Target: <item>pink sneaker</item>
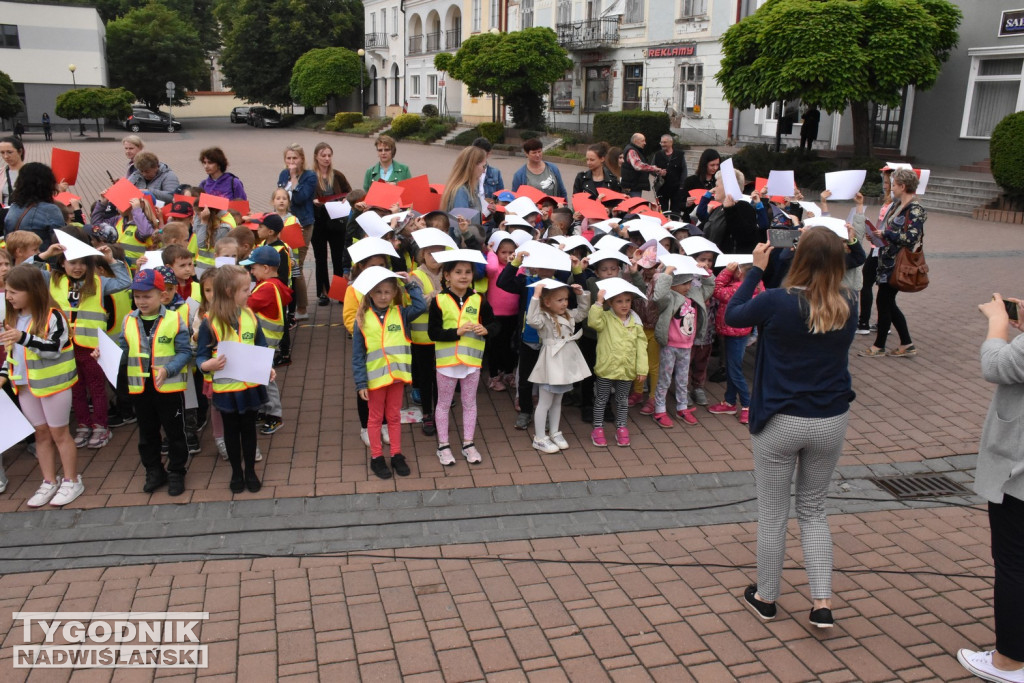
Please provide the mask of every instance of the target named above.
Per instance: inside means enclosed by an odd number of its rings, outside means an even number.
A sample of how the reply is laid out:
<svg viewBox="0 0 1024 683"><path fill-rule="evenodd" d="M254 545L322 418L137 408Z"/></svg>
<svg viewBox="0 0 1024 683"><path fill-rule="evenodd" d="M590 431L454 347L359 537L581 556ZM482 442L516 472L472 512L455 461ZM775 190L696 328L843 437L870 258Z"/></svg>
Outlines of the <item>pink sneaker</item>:
<svg viewBox="0 0 1024 683"><path fill-rule="evenodd" d="M634 392L629 395L628 402L628 406L632 407L641 403L644 399L642 393Z"/></svg>
<svg viewBox="0 0 1024 683"><path fill-rule="evenodd" d="M742 424L749 424L749 408L743 407L739 413L739 422Z"/></svg>
<svg viewBox="0 0 1024 683"><path fill-rule="evenodd" d="M625 447L630 445L630 438L629 431L627 427L620 427L616 429L616 439L617 445L621 447Z"/></svg>
<svg viewBox="0 0 1024 683"><path fill-rule="evenodd" d="M594 428L592 432L591 437L592 442L595 446L602 447L607 447L607 442L603 428Z"/></svg>
<svg viewBox="0 0 1024 683"><path fill-rule="evenodd" d="M495 376L490 379L488 386L489 390L496 392L502 392L506 391L506 386L504 380L502 376Z"/></svg>
<svg viewBox="0 0 1024 683"><path fill-rule="evenodd" d="M695 415L695 408L690 408L677 411L678 418L687 424L692 425L698 424L698 421Z"/></svg>
<svg viewBox="0 0 1024 683"><path fill-rule="evenodd" d="M660 413L653 413L653 420L660 426L664 428L672 428L674 425L672 420L665 411Z"/></svg>
<svg viewBox="0 0 1024 683"><path fill-rule="evenodd" d="M735 415L737 412L737 408L735 404L730 404L724 401L708 407L708 411L713 414L730 415Z"/></svg>
<svg viewBox="0 0 1024 683"><path fill-rule="evenodd" d="M654 412L654 400L649 397L643 404L639 412L643 415L652 415Z"/></svg>

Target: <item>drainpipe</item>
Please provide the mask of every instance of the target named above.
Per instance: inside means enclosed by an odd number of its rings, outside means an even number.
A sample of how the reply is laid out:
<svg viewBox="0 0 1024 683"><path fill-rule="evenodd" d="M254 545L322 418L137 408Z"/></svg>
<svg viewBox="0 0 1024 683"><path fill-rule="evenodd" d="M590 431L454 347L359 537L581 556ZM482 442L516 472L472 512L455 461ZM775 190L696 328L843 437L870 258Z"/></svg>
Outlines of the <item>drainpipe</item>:
<svg viewBox="0 0 1024 683"><path fill-rule="evenodd" d="M403 57L402 76L403 89L400 105L404 108L404 104L407 99L407 53L406 46L404 43L401 47L401 53ZM403 33L406 26L406 19L405 0L400 0L399 8L402 16L402 30L399 34L403 40L407 40L408 36ZM386 112L386 103L385 105L385 114Z"/></svg>
<svg viewBox="0 0 1024 683"><path fill-rule="evenodd" d="M735 107L729 106L729 114L727 130L727 139L733 139L733 132L735 111ZM743 0L737 0L736 13L736 23L740 23L742 16L742 8Z"/></svg>

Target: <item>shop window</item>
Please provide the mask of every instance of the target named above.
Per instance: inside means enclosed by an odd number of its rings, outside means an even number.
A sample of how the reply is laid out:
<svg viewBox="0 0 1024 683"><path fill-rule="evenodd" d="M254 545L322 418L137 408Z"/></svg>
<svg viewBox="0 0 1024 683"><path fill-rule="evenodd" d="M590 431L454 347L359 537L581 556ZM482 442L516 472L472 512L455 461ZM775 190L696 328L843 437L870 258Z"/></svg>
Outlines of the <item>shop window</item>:
<svg viewBox="0 0 1024 683"><path fill-rule="evenodd" d="M626 64L623 68L624 73L623 84L623 99L622 106L623 110L633 110L642 108L643 64Z"/></svg>
<svg viewBox="0 0 1024 683"><path fill-rule="evenodd" d="M585 103L585 112L601 112L609 110L612 102L612 79L610 66L591 66L586 68Z"/></svg>
<svg viewBox="0 0 1024 683"><path fill-rule="evenodd" d="M703 81L703 64L683 64L680 68L680 84L682 95L684 113L697 115L701 113Z"/></svg>

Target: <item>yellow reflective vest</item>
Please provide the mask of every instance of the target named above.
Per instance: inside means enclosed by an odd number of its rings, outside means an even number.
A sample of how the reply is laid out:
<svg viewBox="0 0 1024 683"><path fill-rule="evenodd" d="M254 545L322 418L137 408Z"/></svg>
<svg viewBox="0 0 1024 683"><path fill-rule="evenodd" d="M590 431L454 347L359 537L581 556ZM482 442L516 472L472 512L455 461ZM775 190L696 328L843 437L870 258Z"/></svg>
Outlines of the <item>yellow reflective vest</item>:
<svg viewBox="0 0 1024 683"><path fill-rule="evenodd" d="M434 342L429 338L428 329L429 312L425 311L410 322L409 333L410 333L411 343L422 345L433 345ZM410 274L419 280L421 284L424 300L428 301L434 294L434 286L428 274L418 268Z"/></svg>
<svg viewBox="0 0 1024 683"><path fill-rule="evenodd" d="M144 392L146 378L151 376L151 370L165 366L176 356L174 341L176 336L182 327L182 317L178 312L167 310L165 315L157 321L150 338L150 348L142 346L142 340L144 336L138 316L130 315L124 322L124 338L129 348L127 362L127 380L130 394L140 394ZM155 389L161 393L171 393L184 391L187 385L187 379L184 368L174 375L168 375L162 385Z"/></svg>
<svg viewBox="0 0 1024 683"><path fill-rule="evenodd" d="M116 227L119 233L118 243L123 247L129 266L134 269L136 261L144 255L146 251L152 249L152 238L148 238L144 241L140 241L137 236L137 226L132 223L126 223L123 217L117 221Z"/></svg>
<svg viewBox="0 0 1024 683"><path fill-rule="evenodd" d="M27 367L27 385L32 395L41 398L53 395L71 387L77 382L77 371L73 344L69 333L67 345L62 348L58 359L41 359L36 351L29 347L24 347ZM9 380L16 394L20 391L16 380L21 379L22 370L14 352L14 344L8 350ZM57 309L50 309L47 315L47 326L43 336L48 338L50 333L49 320L54 315L64 315ZM27 330L33 327L30 319Z"/></svg>
<svg viewBox="0 0 1024 683"><path fill-rule="evenodd" d="M195 262L205 268L210 269L214 268L216 265L215 246L216 240L215 238L208 249L205 244L200 244L196 242ZM228 212L222 212L218 219L220 224L214 228L207 227L208 234L212 229L214 237L221 225L227 225L229 229L235 228L236 224L232 215ZM197 239L194 233L191 239Z"/></svg>
<svg viewBox="0 0 1024 683"><path fill-rule="evenodd" d="M207 313L206 319L210 322L211 328L218 343L223 340L234 341L254 345L257 331L259 324L255 315L249 308L242 308L237 329L224 327L221 323L213 321ZM228 378L214 378L211 373L213 393L228 393L241 391L260 385L238 381ZM219 350L215 349L211 358L216 358Z"/></svg>
<svg viewBox="0 0 1024 683"><path fill-rule="evenodd" d="M481 367L486 342L483 337L474 333L466 333L454 342L435 342L436 367L447 367L460 364L472 367ZM443 327L453 329L459 328L466 323L479 324L482 297L474 292L466 300L461 310L451 294L443 293L437 294L436 301L442 313L443 319Z"/></svg>
<svg viewBox="0 0 1024 683"><path fill-rule="evenodd" d="M123 326L123 323L128 314L133 310L133 300L130 289L125 289L114 293L110 295L112 306L113 315L106 326L106 330L108 334L114 335L120 332Z"/></svg>
<svg viewBox="0 0 1024 683"><path fill-rule="evenodd" d="M75 313L75 322L71 324L70 335L73 342L83 347L94 349L98 347L100 331L106 329L107 315L103 306L102 283L100 276L94 275L94 290L92 295L80 297L78 307ZM49 288L51 296L60 307L66 318L71 319L72 311L69 301L69 292L70 278L64 275L55 274L51 275Z"/></svg>
<svg viewBox="0 0 1024 683"><path fill-rule="evenodd" d="M410 341L405 331L400 309L392 304L387 311L383 323L372 310L367 310L360 326L364 339L366 350L366 366L368 382L368 388L372 390L398 382L411 383L411 356Z"/></svg>
<svg viewBox="0 0 1024 683"><path fill-rule="evenodd" d="M270 318L260 313L254 313L259 320L267 342L267 347L276 349L279 345L285 330L285 311L278 288L268 281L260 281L252 291L253 295L258 290L265 287L270 287L273 292L277 306L278 313L278 317L274 318Z"/></svg>

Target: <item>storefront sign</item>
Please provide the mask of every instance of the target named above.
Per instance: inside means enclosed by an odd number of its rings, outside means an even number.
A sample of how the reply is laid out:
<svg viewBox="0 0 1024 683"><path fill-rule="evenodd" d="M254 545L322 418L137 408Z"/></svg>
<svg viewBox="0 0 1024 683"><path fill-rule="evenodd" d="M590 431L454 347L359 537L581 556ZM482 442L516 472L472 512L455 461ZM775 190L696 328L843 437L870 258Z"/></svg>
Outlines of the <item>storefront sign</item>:
<svg viewBox="0 0 1024 683"><path fill-rule="evenodd" d="M653 47L647 49L647 56L649 59L658 58L691 57L696 55L696 43L688 43L674 46L662 47Z"/></svg>
<svg viewBox="0 0 1024 683"><path fill-rule="evenodd" d="M1019 9L1015 10L1006 10L1002 12L998 36L1000 37L1014 37L1024 35L1024 9Z"/></svg>

